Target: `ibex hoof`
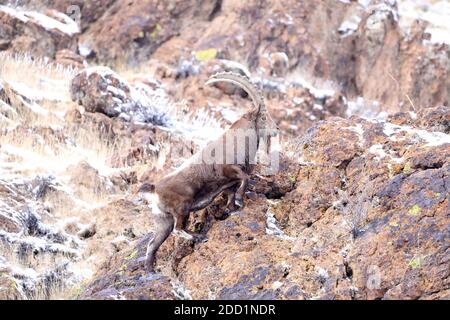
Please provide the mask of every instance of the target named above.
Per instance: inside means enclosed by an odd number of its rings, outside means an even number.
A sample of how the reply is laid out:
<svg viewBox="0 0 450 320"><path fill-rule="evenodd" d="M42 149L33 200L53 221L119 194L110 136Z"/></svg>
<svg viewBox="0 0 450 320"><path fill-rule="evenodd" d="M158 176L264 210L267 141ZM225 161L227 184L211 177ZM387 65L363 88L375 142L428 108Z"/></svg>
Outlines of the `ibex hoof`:
<svg viewBox="0 0 450 320"><path fill-rule="evenodd" d="M244 206L243 199L240 199L236 198L235 201L235 205L239 207L240 208L242 208Z"/></svg>

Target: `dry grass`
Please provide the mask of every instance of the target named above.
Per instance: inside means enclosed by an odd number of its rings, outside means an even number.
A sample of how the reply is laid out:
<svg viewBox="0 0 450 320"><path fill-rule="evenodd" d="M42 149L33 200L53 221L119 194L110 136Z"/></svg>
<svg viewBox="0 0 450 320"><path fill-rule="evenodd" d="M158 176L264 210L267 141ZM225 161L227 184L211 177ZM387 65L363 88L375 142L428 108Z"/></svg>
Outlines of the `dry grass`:
<svg viewBox="0 0 450 320"><path fill-rule="evenodd" d="M50 193L40 200L51 209L51 216L42 217L44 223L55 223L68 217L77 217L87 222L92 220L92 209L107 204L110 200L101 187L90 189L71 183L72 173L67 171L69 167L83 161L87 162L102 175L106 176L115 171L110 166L110 160L115 153L126 147L122 141L111 141L105 138L103 133L95 128L79 129L65 123L64 116L67 111L75 107L70 100L69 85L75 71L57 65L49 64L42 60L33 60L26 55L14 56L0 54L0 76L6 87L9 103L2 102L0 112L8 117L0 118L0 151L2 158L0 173L3 178L32 179L40 174L51 174L58 178L59 189ZM0 256L5 258L9 266L18 272L34 270L39 276L32 290L21 292L23 299L56 299L73 297L73 288L67 286L64 280L67 276L64 270L58 271L58 267L72 258L59 253L22 254L16 245L0 245ZM85 261L71 261L71 270L86 268Z"/></svg>
<svg viewBox="0 0 450 320"><path fill-rule="evenodd" d="M10 268L18 280L11 280L20 293L21 297L10 297L17 299L41 300L46 299L54 299L63 296L67 289L64 283L64 276L66 272L63 266L69 257L61 253L56 254L45 252L35 255L31 252L22 252L20 246L16 245L6 245L0 243L0 254L8 263L8 268ZM26 284L27 278L34 275L39 275L33 284L34 285Z"/></svg>
<svg viewBox="0 0 450 320"><path fill-rule="evenodd" d="M49 100L66 101L71 101L69 87L70 82L76 73L75 69L67 67L57 64L48 62L42 58L33 58L26 54L19 54L13 55L5 53L0 53L0 75L3 80L13 85L17 85L18 88L28 89L27 94L33 94L38 96L45 92L45 99Z"/></svg>

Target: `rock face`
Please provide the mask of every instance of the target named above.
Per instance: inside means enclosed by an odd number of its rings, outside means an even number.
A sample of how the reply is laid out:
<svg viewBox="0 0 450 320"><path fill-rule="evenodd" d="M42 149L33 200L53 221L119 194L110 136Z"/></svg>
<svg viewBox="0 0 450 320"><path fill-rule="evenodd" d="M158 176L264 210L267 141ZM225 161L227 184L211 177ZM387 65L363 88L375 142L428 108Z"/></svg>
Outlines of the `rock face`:
<svg viewBox="0 0 450 320"><path fill-rule="evenodd" d="M266 1L263 5L258 1L243 2L234 0L182 1L175 0L162 2L150 0L127 3L119 1L103 0L99 1L41 1L41 7L50 8L42 14L2 7L0 21L4 33L0 45L0 50L27 51L53 58L58 50L67 49L94 62L111 66L123 64L137 66L150 60L158 64L155 68L161 70L168 66L185 70L171 75L185 74L188 78L195 77L195 72L186 72L193 61L201 64L210 60L233 60L245 65L256 77L274 79L319 79L352 101L360 97L364 98L364 104L352 113L363 115L382 112L417 111L423 108L449 105L450 71L450 50L448 45L430 43L426 22L420 21L412 25L411 30L402 30L399 24L399 11L395 1L376 0L365 2L328 0L317 3L299 2L294 0ZM190 88L196 88L195 81L188 79L184 85L186 90L178 90L177 98L190 97ZM22 5L34 6L30 1L23 1ZM76 22L80 24L78 35Z"/></svg>
<svg viewBox="0 0 450 320"><path fill-rule="evenodd" d="M150 57L173 65L189 57L189 52L194 50L196 59L203 60L218 58L234 60L247 64L254 73L275 77L285 77L294 72L334 82L335 87L352 99L361 96L369 102L376 101L380 104L379 111L398 111L411 108L410 98L417 108L449 104L449 48L445 45L426 44L427 37L421 24L414 27L409 35L405 36L398 23L398 11L394 1L372 1L368 7L357 2L325 1L318 3L299 2L291 0L269 1L262 5L257 1L242 3L241 1L171 1L158 5L156 1L136 2L124 9L125 4L116 2L101 19L97 20L89 31L82 35L82 43L88 43L97 54L98 61L108 63L112 60L125 59L134 64ZM140 15L136 12L149 12L149 15ZM191 22L195 14L195 24Z"/></svg>
<svg viewBox="0 0 450 320"><path fill-rule="evenodd" d="M436 299L449 297L448 227L449 219L449 174L450 136L441 132L432 132L417 128L353 117L348 120L336 118L320 122L309 130L282 159L280 173L264 179L255 176L257 197L247 199L245 209L225 218L209 218L201 231L209 238L208 242L193 246L171 238L162 246L158 256L159 273L155 276L158 280L156 287L160 287L168 268L174 269L183 288L195 299ZM114 285L111 290L112 281L103 281L114 274L114 283L126 282L132 278L133 290L147 290L135 274L140 267L133 267L145 255L139 243L134 252L132 267L126 267L121 275L114 271L122 263L127 263L127 258L123 256L111 267L105 266L86 290L82 298L95 298L113 290L119 297L131 285ZM141 298L154 299L154 293L147 291Z"/></svg>
<svg viewBox="0 0 450 320"><path fill-rule="evenodd" d="M91 27L83 36L80 41L85 44L95 52L96 59L102 63L106 63L113 60L121 60L133 64L144 61L164 43L173 37L177 36L187 20L208 21L220 10L221 2L217 0L197 1L172 1L164 2L149 0L136 2L130 4L119 1L115 1L102 17L93 23Z"/></svg>

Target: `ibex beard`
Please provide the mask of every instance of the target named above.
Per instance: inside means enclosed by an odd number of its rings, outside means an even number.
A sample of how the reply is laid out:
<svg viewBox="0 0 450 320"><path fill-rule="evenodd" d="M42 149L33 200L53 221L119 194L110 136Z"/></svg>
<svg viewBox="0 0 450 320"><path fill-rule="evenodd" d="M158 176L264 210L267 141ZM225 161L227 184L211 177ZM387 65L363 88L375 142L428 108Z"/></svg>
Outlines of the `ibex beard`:
<svg viewBox="0 0 450 320"><path fill-rule="evenodd" d="M189 213L206 208L222 191L228 195L227 210L232 210L231 206L244 207L243 199L248 185L249 177L256 163L256 155L259 148L264 148L263 153L269 154L272 138L277 136L278 129L267 110L262 97L258 90L247 78L231 73L221 73L213 76L208 80L207 84L223 81L238 85L246 91L252 100L254 108L239 119L218 139L210 142L205 147L183 163L178 169L164 177L156 184L145 183L140 187L139 192L151 205L155 220L156 229L153 238L148 242L145 264L148 271L154 271L155 256L158 249L171 233L195 241L205 241L205 236L186 230ZM278 164L277 159L272 158L272 168Z"/></svg>

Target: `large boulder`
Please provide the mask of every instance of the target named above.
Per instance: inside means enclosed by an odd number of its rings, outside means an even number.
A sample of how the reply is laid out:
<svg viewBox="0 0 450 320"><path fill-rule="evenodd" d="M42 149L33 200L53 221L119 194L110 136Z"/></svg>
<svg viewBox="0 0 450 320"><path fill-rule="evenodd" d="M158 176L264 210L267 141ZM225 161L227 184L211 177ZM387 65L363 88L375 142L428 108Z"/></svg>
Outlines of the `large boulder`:
<svg viewBox="0 0 450 320"><path fill-rule="evenodd" d="M119 117L126 121L131 121L143 123L167 124L168 120L166 113L168 108L168 99L163 89L160 88L154 89L143 83L138 83L133 86L129 82L107 67L92 67L84 70L77 74L72 81L70 89L72 100L80 104L89 112L99 112L111 117Z"/></svg>

